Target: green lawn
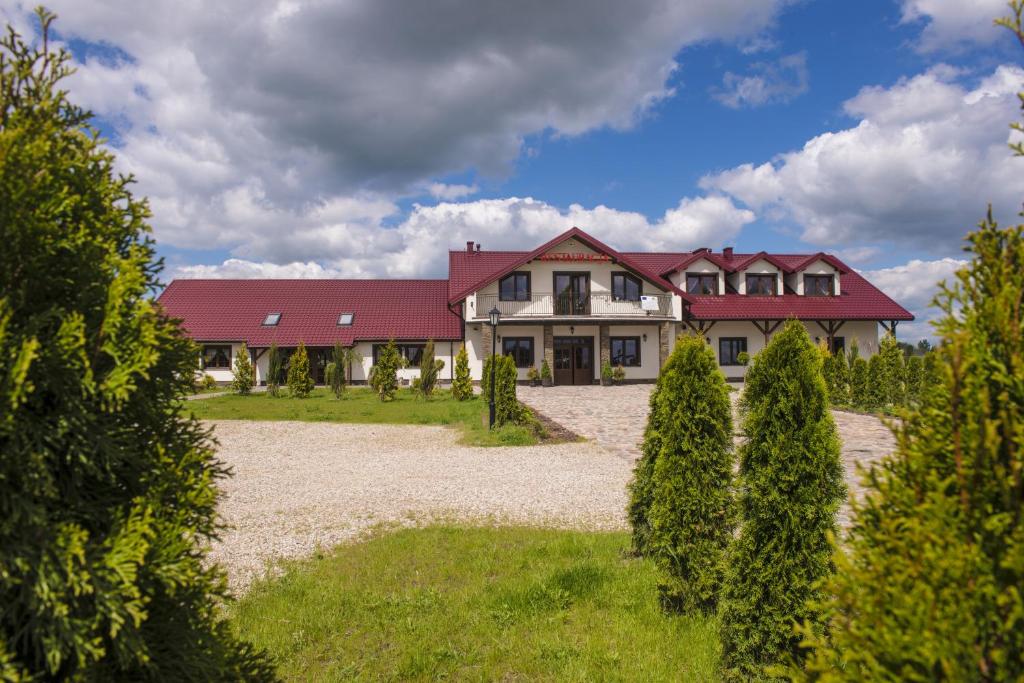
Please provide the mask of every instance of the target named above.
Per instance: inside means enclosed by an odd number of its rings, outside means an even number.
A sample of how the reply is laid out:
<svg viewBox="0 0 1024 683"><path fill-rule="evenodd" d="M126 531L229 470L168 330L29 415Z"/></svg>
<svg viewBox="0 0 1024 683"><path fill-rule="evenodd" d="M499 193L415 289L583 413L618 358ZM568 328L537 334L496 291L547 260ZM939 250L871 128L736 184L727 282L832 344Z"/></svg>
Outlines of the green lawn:
<svg viewBox="0 0 1024 683"><path fill-rule="evenodd" d="M383 534L365 543L339 546L332 554L293 564L282 578L257 585L230 610L232 623L243 636L269 651L277 660L280 674L288 680L542 680L717 681L719 648L714 620L666 615L657 605L657 572L649 561L625 556L629 536L623 533L589 533L517 528L468 528L434 527Z"/></svg>
<svg viewBox="0 0 1024 683"><path fill-rule="evenodd" d="M430 400L425 400L408 389L400 389L393 401L381 402L373 391L365 388L348 388L340 400L326 389L316 389L309 398L300 399L283 396L275 398L261 392L246 396L230 395L190 401L187 407L203 420L222 420L233 419L266 420L327 421L354 423L425 424L451 425L462 431L464 444L480 446L529 445L538 443L546 435L540 426L507 426L493 430L486 428L487 403L476 397L462 402L453 400L449 391L440 389Z"/></svg>

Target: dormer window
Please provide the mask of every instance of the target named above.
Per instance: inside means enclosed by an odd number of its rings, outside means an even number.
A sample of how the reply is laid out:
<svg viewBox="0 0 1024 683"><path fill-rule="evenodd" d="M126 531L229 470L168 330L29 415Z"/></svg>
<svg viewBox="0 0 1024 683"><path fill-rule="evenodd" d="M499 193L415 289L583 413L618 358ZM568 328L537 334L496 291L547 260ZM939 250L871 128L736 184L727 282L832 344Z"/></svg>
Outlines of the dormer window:
<svg viewBox="0 0 1024 683"><path fill-rule="evenodd" d="M340 313L337 323L338 326L352 326L354 318L354 313Z"/></svg>
<svg viewBox="0 0 1024 683"><path fill-rule="evenodd" d="M830 275L804 275L804 294L807 296L832 296L834 293L834 278Z"/></svg>
<svg viewBox="0 0 1024 683"><path fill-rule="evenodd" d="M753 296L771 296L776 295L777 291L775 274L746 274L746 294Z"/></svg>
<svg viewBox="0 0 1024 683"><path fill-rule="evenodd" d="M713 273L686 273L686 290L688 294L695 295L718 295L718 291L719 279L717 274Z"/></svg>
<svg viewBox="0 0 1024 683"><path fill-rule="evenodd" d="M640 301L642 293L642 281L638 278L628 273L622 272L612 273L612 297L614 301Z"/></svg>
<svg viewBox="0 0 1024 683"><path fill-rule="evenodd" d="M278 325L281 317L281 313L268 313L262 323L265 326L274 326Z"/></svg>

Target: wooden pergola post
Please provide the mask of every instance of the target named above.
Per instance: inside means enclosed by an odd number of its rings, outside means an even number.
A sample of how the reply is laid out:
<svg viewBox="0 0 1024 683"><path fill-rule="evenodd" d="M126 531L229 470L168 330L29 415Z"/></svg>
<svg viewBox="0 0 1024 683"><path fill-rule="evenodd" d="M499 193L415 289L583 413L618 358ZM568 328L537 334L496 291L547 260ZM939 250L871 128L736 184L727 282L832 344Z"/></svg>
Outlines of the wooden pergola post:
<svg viewBox="0 0 1024 683"><path fill-rule="evenodd" d="M769 320L764 320L763 323L755 320L752 322L757 329L764 335L764 345L767 346L769 342L771 334L783 323L779 320L773 322Z"/></svg>
<svg viewBox="0 0 1024 683"><path fill-rule="evenodd" d="M827 321L827 326L821 320L815 321L822 330L826 333L829 352L831 353L834 347L834 339L835 335L842 327L845 323L845 321L839 321L831 320Z"/></svg>

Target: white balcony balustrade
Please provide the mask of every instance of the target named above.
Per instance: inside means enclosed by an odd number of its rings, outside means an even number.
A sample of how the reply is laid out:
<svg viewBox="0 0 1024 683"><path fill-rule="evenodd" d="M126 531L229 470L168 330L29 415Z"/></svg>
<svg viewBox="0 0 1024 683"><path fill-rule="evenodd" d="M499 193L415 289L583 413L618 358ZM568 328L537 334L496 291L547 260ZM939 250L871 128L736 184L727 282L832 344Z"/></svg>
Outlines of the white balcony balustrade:
<svg viewBox="0 0 1024 683"><path fill-rule="evenodd" d="M497 306L503 318L586 317L609 318L664 318L673 316L672 294L645 295L642 300L617 300L608 294L573 295L532 294L527 300L501 300L498 295L477 295L476 308L472 318L485 318L488 311Z"/></svg>

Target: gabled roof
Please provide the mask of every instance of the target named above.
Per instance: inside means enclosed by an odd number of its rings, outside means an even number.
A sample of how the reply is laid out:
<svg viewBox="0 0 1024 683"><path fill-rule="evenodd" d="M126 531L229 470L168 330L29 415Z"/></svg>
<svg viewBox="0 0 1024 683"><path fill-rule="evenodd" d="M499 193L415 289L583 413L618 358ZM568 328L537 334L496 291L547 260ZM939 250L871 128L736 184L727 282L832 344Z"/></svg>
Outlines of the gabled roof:
<svg viewBox="0 0 1024 683"><path fill-rule="evenodd" d="M667 275L684 269L690 265L700 260L706 260L724 270L729 271L729 265L724 258L711 252L710 250L702 250L688 253L681 259L670 266L659 271L663 275Z"/></svg>
<svg viewBox="0 0 1024 683"><path fill-rule="evenodd" d="M792 266L793 273L802 271L814 263L820 260L828 264L842 274L850 271L845 264L835 257L829 254L822 252L810 255Z"/></svg>
<svg viewBox="0 0 1024 683"><path fill-rule="evenodd" d="M274 342L282 346L294 346L300 341L309 346L351 345L354 341L395 339L402 340L459 340L462 333L461 318L446 306L447 280L198 279L172 281L157 300L167 315L182 320L183 329L196 341L244 342L251 347L265 347ZM269 313L281 313L279 324L273 326L261 324ZM352 326L338 326L338 318L341 313L353 313Z"/></svg>
<svg viewBox="0 0 1024 683"><path fill-rule="evenodd" d="M734 260L729 268L731 272L743 271L758 260L765 260L778 268L784 272L792 272L792 268L776 256L763 251L750 255L740 260Z"/></svg>
<svg viewBox="0 0 1024 683"><path fill-rule="evenodd" d="M671 283L661 277L661 273L650 270L634 259L613 249L577 227L573 227L530 252L463 252L464 258L456 257L461 252L450 252L450 265L456 260L464 261L460 268L459 286L449 286L448 299L449 303L456 303L480 288L508 274L545 253L568 239L575 238L595 251L608 255L618 264L657 285L682 297L684 301L689 301L690 297ZM485 261L475 262L484 254L501 254L502 256L492 256ZM496 264L502 264L493 270L487 268ZM450 269L450 277L454 269Z"/></svg>

